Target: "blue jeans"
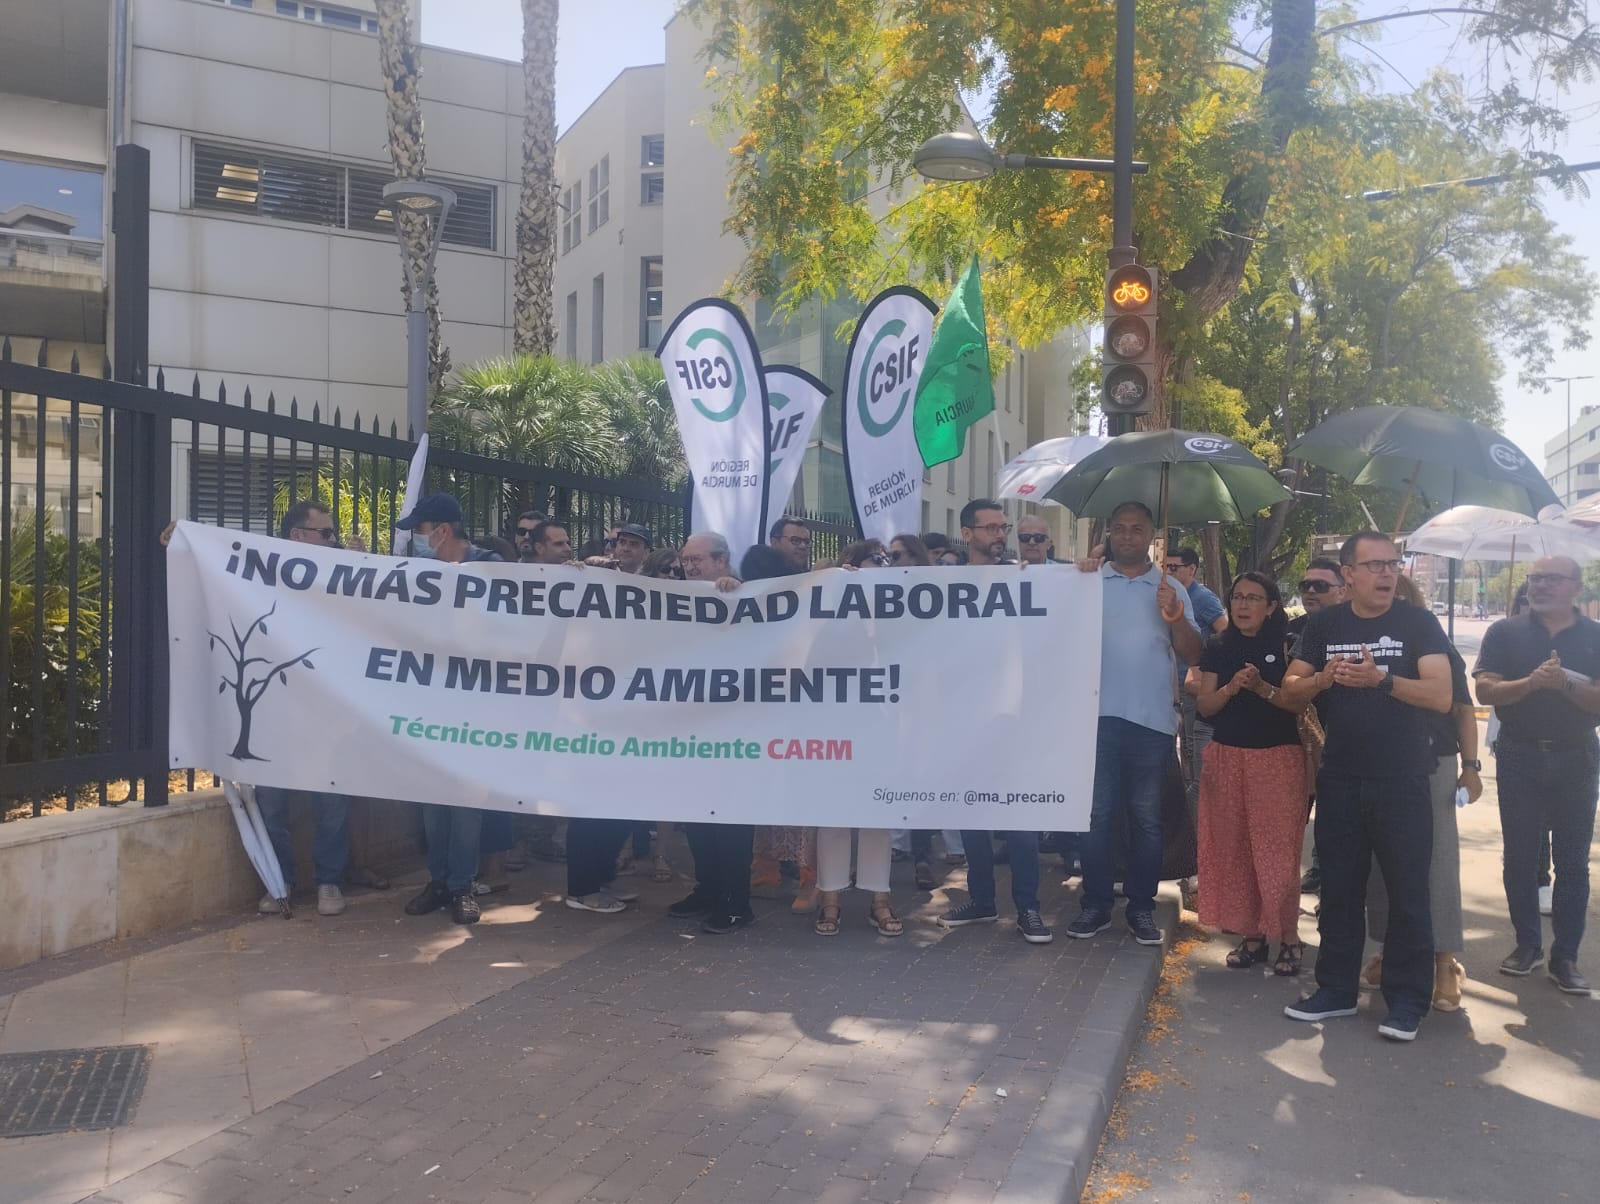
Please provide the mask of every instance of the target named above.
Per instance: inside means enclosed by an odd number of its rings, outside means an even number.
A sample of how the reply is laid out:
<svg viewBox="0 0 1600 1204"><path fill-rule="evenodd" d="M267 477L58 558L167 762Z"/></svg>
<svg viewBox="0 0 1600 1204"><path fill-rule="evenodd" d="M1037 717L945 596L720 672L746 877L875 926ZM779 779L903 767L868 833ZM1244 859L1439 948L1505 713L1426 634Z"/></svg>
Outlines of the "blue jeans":
<svg viewBox="0 0 1600 1204"><path fill-rule="evenodd" d="M1552 907L1552 956L1575 959L1584 933L1589 896L1589 858L1595 820L1600 754L1593 736L1581 746L1541 751L1537 746L1509 741L1502 731L1496 745L1503 844L1503 884L1518 946L1542 948L1542 920L1537 906L1540 845L1547 829L1555 873Z"/></svg>
<svg viewBox="0 0 1600 1204"><path fill-rule="evenodd" d="M1129 915L1153 912L1163 855L1161 808L1166 771L1174 748L1174 734L1154 730L1117 717L1102 716L1098 723L1090 830L1082 846L1084 909L1110 913L1113 903L1116 821L1119 807L1126 806L1129 818L1129 844L1123 885Z"/></svg>
<svg viewBox="0 0 1600 1204"><path fill-rule="evenodd" d="M312 852L315 876L318 885L338 885L342 883L350 852L349 818L349 799L341 794L306 792L314 820ZM290 826L289 805L291 790L258 785L254 790L257 805L284 877L286 887L292 891L295 883L295 863Z"/></svg>
<svg viewBox="0 0 1600 1204"><path fill-rule="evenodd" d="M1013 901L1018 913L1039 910L1038 890L1039 876L1038 832L1006 832ZM970 898L973 903L992 909L995 905L996 893L994 851L990 831L963 830L962 837L967 859L967 882Z"/></svg>
<svg viewBox="0 0 1600 1204"><path fill-rule="evenodd" d="M1316 982L1342 999L1355 1001L1367 930L1365 908L1368 878L1375 857L1388 893L1387 926L1384 934L1381 991L1390 1008L1403 1007L1423 1017L1431 1006L1435 973L1429 881L1432 851L1433 817L1429 776L1421 774L1392 778L1357 778L1322 769L1317 778L1315 834L1322 874Z"/></svg>
<svg viewBox="0 0 1600 1204"><path fill-rule="evenodd" d="M477 870L483 812L475 808L434 804L422 804L422 814L427 850L426 862L430 880L443 883L453 895L470 890Z"/></svg>

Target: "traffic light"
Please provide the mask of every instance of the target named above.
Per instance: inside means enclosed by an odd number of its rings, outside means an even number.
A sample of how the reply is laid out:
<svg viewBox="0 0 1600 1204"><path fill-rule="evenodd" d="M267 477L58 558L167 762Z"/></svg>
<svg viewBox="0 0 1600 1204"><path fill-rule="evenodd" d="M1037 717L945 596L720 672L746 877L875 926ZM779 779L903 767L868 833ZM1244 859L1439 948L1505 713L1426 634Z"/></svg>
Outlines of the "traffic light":
<svg viewBox="0 0 1600 1204"><path fill-rule="evenodd" d="M1112 269L1107 275L1102 368L1102 410L1107 416L1144 414L1154 410L1155 346L1157 324L1158 286L1156 270L1136 263Z"/></svg>

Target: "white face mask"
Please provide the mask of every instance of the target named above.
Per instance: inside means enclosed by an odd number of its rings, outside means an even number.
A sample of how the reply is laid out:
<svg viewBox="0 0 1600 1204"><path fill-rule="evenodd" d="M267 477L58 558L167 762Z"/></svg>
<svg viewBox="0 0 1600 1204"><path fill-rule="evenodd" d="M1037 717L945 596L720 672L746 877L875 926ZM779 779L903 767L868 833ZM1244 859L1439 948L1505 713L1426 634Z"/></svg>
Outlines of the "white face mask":
<svg viewBox="0 0 1600 1204"><path fill-rule="evenodd" d="M411 555L416 558L432 559L437 558L438 554L431 541L431 535L424 535L414 531L410 539Z"/></svg>

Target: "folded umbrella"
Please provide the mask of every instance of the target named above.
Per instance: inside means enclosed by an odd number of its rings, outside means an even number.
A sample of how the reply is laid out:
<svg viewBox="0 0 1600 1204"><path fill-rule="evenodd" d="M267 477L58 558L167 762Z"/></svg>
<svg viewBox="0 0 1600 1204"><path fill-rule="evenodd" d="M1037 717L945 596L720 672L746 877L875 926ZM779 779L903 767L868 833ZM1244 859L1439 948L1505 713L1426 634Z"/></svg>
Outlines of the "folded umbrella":
<svg viewBox="0 0 1600 1204"><path fill-rule="evenodd" d="M223 790L240 832L242 844L266 891L278 903L281 914L287 919L291 914L287 889L276 853L268 836L254 796L254 787L224 780Z"/></svg>

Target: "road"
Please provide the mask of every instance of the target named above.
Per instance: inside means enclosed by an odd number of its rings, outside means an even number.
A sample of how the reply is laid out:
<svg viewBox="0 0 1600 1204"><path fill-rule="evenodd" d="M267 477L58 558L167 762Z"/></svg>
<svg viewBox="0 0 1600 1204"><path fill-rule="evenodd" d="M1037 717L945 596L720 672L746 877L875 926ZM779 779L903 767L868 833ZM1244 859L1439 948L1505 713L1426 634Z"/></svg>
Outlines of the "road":
<svg viewBox="0 0 1600 1204"><path fill-rule="evenodd" d="M1499 872L1500 837L1491 759L1482 801L1460 813L1467 983L1461 1012L1429 1016L1415 1044L1395 1045L1377 1036L1382 1000L1365 993L1360 1016L1317 1026L1291 1022L1280 1013L1311 979L1309 963L1299 982L1274 978L1264 968L1229 970L1222 959L1236 940L1185 925L1153 1004L1084 1198L1094 1204L1188 1204L1203 1201L1388 1204L1419 1199L1456 1204L1596 1200L1592 1150L1600 1116L1600 1001L1558 993L1542 970L1524 980L1501 976L1495 967L1512 945ZM1589 911L1587 969L1593 978L1600 921L1600 891ZM1301 933L1315 945L1315 920L1307 916Z"/></svg>

